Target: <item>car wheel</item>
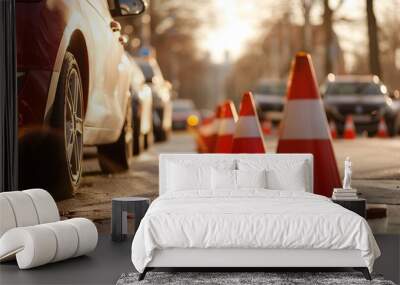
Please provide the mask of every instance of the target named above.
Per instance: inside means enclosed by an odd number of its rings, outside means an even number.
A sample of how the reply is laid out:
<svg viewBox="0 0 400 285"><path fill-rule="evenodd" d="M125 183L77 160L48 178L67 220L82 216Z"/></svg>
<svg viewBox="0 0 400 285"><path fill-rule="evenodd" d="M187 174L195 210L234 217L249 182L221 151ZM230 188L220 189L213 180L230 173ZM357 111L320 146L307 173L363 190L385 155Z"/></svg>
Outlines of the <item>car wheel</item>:
<svg viewBox="0 0 400 285"><path fill-rule="evenodd" d="M127 105L127 109L125 118L125 122L118 139L116 142L110 144L100 145L97 147L98 153L98 157L101 170L105 173L117 173L129 169L130 161L132 157L133 144L132 123L132 114L130 101Z"/></svg>
<svg viewBox="0 0 400 285"><path fill-rule="evenodd" d="M345 124L343 123L345 122L338 121L336 120L334 121L336 126L338 137L343 137Z"/></svg>
<svg viewBox="0 0 400 285"><path fill-rule="evenodd" d="M71 197L74 191L79 185L82 172L83 146L83 92L79 66L72 53L66 51L59 77L54 105L48 127L42 127L31 130L21 135L20 140L20 163L19 167L20 173L20 187L24 188L39 187L43 188L50 192L56 201Z"/></svg>
<svg viewBox="0 0 400 285"><path fill-rule="evenodd" d="M386 120L386 123L389 137L393 137L400 133L400 115L399 115L392 118Z"/></svg>
<svg viewBox="0 0 400 285"><path fill-rule="evenodd" d="M153 110L153 129L154 141L157 142L161 142L166 139L164 139L163 125L162 118L162 110Z"/></svg>
<svg viewBox="0 0 400 285"><path fill-rule="evenodd" d="M138 155L143 151L144 145L144 136L141 132L141 123L140 114L134 114L133 117L132 122L133 120L133 155Z"/></svg>
<svg viewBox="0 0 400 285"><path fill-rule="evenodd" d="M153 145L154 141L154 139L153 130L151 129L148 133L144 135L144 149L147 150Z"/></svg>
<svg viewBox="0 0 400 285"><path fill-rule="evenodd" d="M378 132L378 125L380 124L374 124L374 126L373 124L367 132L367 136L370 138L372 138L376 136Z"/></svg>
<svg viewBox="0 0 400 285"><path fill-rule="evenodd" d="M154 138L156 142L164 142L168 140L169 135L169 131L167 131L161 128L154 130Z"/></svg>

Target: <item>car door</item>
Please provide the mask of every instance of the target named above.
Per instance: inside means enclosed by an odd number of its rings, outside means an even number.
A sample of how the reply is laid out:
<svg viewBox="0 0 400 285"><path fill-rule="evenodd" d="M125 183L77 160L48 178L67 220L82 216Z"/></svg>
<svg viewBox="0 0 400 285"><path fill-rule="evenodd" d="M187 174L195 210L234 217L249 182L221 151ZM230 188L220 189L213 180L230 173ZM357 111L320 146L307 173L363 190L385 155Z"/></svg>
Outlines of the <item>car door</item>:
<svg viewBox="0 0 400 285"><path fill-rule="evenodd" d="M117 140L124 121L126 105L127 94L121 92L120 83L120 75L126 73L126 66L121 64L124 53L122 44L119 42L120 32L120 28L119 23L113 20L108 9L108 5L107 0L85 0L81 2L83 10L88 20L93 41L91 53L93 55L90 62L92 79L93 84L91 94L89 94L87 112L85 118L85 144L98 144L111 143Z"/></svg>

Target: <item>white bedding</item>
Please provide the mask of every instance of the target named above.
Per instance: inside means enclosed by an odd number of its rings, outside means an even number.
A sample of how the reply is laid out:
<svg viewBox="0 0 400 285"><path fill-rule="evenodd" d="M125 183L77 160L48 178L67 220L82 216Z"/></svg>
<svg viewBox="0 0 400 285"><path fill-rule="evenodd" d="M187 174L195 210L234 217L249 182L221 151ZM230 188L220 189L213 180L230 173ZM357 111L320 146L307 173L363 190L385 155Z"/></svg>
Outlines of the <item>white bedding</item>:
<svg viewBox="0 0 400 285"><path fill-rule="evenodd" d="M336 204L325 197L305 192L251 189L236 191L220 191L208 194L204 192L188 191L178 194L173 192L164 194L154 201L143 219L134 238L132 246L132 261L136 269L141 273L152 258L155 249L176 248L254 248L325 249L359 249L367 267L372 271L374 260L381 254L366 220Z"/></svg>

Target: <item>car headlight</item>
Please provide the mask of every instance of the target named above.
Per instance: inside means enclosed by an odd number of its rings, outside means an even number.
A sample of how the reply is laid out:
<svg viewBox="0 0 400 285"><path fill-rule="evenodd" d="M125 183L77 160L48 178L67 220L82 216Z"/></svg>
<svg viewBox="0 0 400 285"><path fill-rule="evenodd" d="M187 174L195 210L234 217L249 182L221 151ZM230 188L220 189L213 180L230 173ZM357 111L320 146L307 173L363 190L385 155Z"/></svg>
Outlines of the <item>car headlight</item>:
<svg viewBox="0 0 400 285"><path fill-rule="evenodd" d="M385 99L388 106L392 106L393 105L393 101L390 97L386 97Z"/></svg>

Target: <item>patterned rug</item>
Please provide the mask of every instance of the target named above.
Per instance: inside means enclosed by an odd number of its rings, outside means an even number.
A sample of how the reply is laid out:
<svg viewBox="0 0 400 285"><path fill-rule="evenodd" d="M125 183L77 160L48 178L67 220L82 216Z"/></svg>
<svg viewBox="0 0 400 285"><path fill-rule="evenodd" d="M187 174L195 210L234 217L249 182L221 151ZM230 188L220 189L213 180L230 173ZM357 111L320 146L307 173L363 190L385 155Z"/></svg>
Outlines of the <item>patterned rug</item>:
<svg viewBox="0 0 400 285"><path fill-rule="evenodd" d="M393 282L385 280L380 276L372 275L373 281L366 280L361 273L357 272L148 272L144 280L138 281L139 273L134 273L122 274L116 284L118 285L149 284L155 284L159 285L168 284L176 285L195 284L213 284L230 285L235 284L239 285L246 284L271 284L287 285L308 284L341 285L350 284L359 285L357 284L396 285Z"/></svg>

